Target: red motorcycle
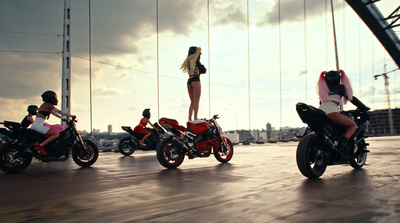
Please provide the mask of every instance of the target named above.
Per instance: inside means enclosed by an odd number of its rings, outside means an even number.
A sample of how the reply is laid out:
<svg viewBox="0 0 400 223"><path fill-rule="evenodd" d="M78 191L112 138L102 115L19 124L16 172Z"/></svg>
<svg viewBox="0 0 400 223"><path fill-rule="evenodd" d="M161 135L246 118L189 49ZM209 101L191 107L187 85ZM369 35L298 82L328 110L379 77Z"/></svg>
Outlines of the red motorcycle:
<svg viewBox="0 0 400 223"><path fill-rule="evenodd" d="M222 163L226 163L230 161L233 155L233 146L230 140L226 136L222 136L220 132L220 127L216 121L219 117L215 114L212 119L197 120L193 122L187 122L187 128L181 125L174 119L160 118L159 123L166 133L164 135L165 138L160 142L157 148L157 158L161 165L167 168L176 168L181 165L186 154L190 160L197 157L208 157L212 154L214 154L215 158Z"/></svg>

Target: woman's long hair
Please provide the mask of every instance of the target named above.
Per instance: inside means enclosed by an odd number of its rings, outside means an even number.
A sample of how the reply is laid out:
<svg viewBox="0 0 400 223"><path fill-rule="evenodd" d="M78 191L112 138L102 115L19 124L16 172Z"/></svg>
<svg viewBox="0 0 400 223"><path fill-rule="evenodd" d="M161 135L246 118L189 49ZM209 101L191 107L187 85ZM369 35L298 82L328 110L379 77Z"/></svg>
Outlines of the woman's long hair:
<svg viewBox="0 0 400 223"><path fill-rule="evenodd" d="M190 71L194 71L194 70L196 66L196 61L201 52L201 48L199 47L197 47L196 52L193 54L188 55L185 60L182 64L180 69L184 72L186 73Z"/></svg>
<svg viewBox="0 0 400 223"><path fill-rule="evenodd" d="M329 95L330 91L325 79L326 71L322 71L319 77L318 84L318 92L321 102L325 102L329 101ZM343 70L339 70L339 71L341 78L341 84L343 84L345 86L346 94L344 98L343 99L343 103L346 104L349 99L351 101L353 97L353 93L351 85L349 80L347 76Z"/></svg>
<svg viewBox="0 0 400 223"><path fill-rule="evenodd" d="M351 101L353 97L353 93L351 85L349 80L347 76L343 70L339 70L339 71L341 75L341 80L342 84L345 86L346 92L346 96L348 97L344 97L343 101L345 105L347 102L347 100Z"/></svg>
<svg viewBox="0 0 400 223"><path fill-rule="evenodd" d="M319 98L321 102L325 102L329 101L329 89L325 79L326 71L322 71L319 77L318 84L318 90Z"/></svg>

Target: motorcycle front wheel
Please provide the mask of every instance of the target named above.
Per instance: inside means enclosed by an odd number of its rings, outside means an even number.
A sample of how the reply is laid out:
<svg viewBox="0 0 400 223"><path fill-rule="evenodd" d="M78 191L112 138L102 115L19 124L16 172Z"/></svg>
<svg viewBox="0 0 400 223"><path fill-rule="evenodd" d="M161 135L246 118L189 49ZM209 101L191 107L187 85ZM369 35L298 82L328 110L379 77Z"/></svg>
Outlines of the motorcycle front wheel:
<svg viewBox="0 0 400 223"><path fill-rule="evenodd" d="M157 158L160 164L165 167L170 169L179 167L182 163L184 161L185 153L180 150L178 146L173 144L171 138L167 138L167 139L162 140L158 146L157 147Z"/></svg>
<svg viewBox="0 0 400 223"><path fill-rule="evenodd" d="M367 156L368 151L367 153L366 145L364 140L363 140L357 144L358 149L354 156L350 161L350 165L355 169L359 169L363 167L366 162Z"/></svg>
<svg viewBox="0 0 400 223"><path fill-rule="evenodd" d="M118 145L119 150L122 155L129 156L135 152L137 144L133 141L132 137L128 136L122 139L121 139Z"/></svg>
<svg viewBox="0 0 400 223"><path fill-rule="evenodd" d="M18 152L18 150L17 145L10 142L5 144L0 147L0 169L8 173L16 173L21 171L27 168L30 164L32 160L32 155L28 153Z"/></svg>
<svg viewBox="0 0 400 223"><path fill-rule="evenodd" d="M327 167L327 163L324 152L321 150L320 145L321 145L319 136L312 134L308 134L300 140L297 148L296 157L297 165L301 173L306 177L310 179L314 179L318 178L323 175Z"/></svg>
<svg viewBox="0 0 400 223"><path fill-rule="evenodd" d="M214 155L217 160L222 163L226 163L230 161L233 155L233 146L231 142L227 137L223 137L223 139L225 142L226 143L221 143L220 147L214 151Z"/></svg>
<svg viewBox="0 0 400 223"><path fill-rule="evenodd" d="M82 143L76 143L72 149L72 156L75 163L80 166L84 167L88 167L92 165L97 161L99 153L97 146L92 141L88 140L83 140L86 146L87 150L80 144Z"/></svg>

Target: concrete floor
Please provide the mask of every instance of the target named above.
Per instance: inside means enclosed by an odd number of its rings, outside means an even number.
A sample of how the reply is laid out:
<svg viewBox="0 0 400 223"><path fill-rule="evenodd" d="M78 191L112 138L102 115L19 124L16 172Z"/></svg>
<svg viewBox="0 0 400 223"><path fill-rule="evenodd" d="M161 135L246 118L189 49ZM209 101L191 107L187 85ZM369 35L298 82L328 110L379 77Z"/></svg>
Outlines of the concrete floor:
<svg viewBox="0 0 400 223"><path fill-rule="evenodd" d="M186 159L178 169L168 170L160 165L155 156L155 151L147 152L138 151L128 158L118 153L101 153L97 162L90 168L80 168L71 159L65 162L42 163L36 161L24 171L18 174L0 173L0 222L7 222L325 222L400 222L400 137L381 137L366 139L370 143L367 164L360 170L354 170L350 165L330 166L319 180L308 180L298 171L295 158L297 142L243 146L235 146L234 156L228 164L221 164L212 156L208 158Z"/></svg>

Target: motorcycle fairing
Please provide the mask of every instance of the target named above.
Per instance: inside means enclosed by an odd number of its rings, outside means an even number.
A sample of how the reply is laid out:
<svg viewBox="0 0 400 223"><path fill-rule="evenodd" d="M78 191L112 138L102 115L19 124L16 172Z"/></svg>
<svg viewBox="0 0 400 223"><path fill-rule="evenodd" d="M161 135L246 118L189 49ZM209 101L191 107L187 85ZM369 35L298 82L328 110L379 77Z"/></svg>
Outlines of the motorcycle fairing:
<svg viewBox="0 0 400 223"><path fill-rule="evenodd" d="M172 119L165 118L161 118L159 121L159 122L163 127L167 129L172 129L168 126L170 126L178 130L186 132L188 130L184 127L180 125L179 124L176 120ZM176 134L175 132L174 134Z"/></svg>

